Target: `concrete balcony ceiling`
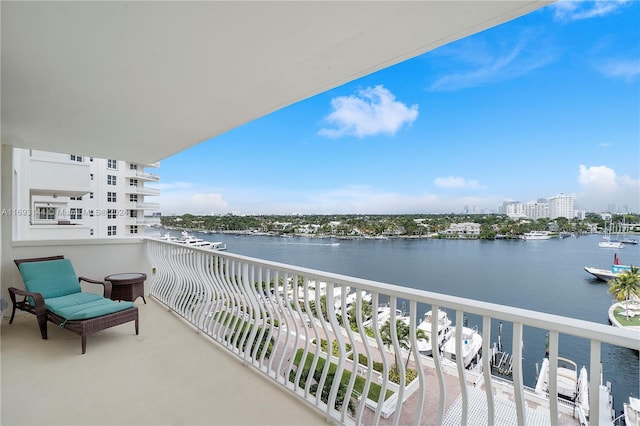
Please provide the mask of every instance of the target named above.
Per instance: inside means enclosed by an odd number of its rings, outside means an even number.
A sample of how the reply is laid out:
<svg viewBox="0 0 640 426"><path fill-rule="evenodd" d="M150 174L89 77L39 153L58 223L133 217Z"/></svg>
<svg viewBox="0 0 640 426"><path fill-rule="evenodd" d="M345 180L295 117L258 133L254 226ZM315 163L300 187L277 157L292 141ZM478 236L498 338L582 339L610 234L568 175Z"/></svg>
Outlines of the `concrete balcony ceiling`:
<svg viewBox="0 0 640 426"><path fill-rule="evenodd" d="M267 114L327 90L424 53L442 45L518 17L545 5L550 1L279 2L57 2L34 2L2 1L1 6L1 43L2 143L19 147L152 163Z"/></svg>

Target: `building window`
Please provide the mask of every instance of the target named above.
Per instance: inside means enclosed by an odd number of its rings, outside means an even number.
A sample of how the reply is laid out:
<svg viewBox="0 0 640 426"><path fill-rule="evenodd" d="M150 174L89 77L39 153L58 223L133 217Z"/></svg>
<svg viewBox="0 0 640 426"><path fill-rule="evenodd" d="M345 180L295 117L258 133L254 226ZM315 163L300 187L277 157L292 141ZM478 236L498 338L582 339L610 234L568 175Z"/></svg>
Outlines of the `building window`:
<svg viewBox="0 0 640 426"><path fill-rule="evenodd" d="M137 218L137 215L138 211L136 210L129 210L129 217L132 218Z"/></svg>
<svg viewBox="0 0 640 426"><path fill-rule="evenodd" d="M116 202L116 192L107 192L107 202Z"/></svg>
<svg viewBox="0 0 640 426"><path fill-rule="evenodd" d="M137 170L138 166L137 168L137 164L130 164L130 170Z"/></svg>
<svg viewBox="0 0 640 426"><path fill-rule="evenodd" d="M130 234L138 234L138 226L136 225L134 225L130 227Z"/></svg>
<svg viewBox="0 0 640 426"><path fill-rule="evenodd" d="M107 175L107 184L110 185L116 185L116 176L114 175Z"/></svg>
<svg viewBox="0 0 640 426"><path fill-rule="evenodd" d="M88 216L90 217L94 217L94 210L88 210Z"/></svg>
<svg viewBox="0 0 640 426"><path fill-rule="evenodd" d="M117 215L117 211L114 209L108 209L107 212L107 218L110 219L115 219Z"/></svg>
<svg viewBox="0 0 640 426"><path fill-rule="evenodd" d="M48 221L50 220L52 221L56 219L56 208L52 207L36 207L36 219L39 220L44 220Z"/></svg>
<svg viewBox="0 0 640 426"><path fill-rule="evenodd" d="M91 192L89 194L90 199L93 199L94 198L94 194L95 193Z"/></svg>
<svg viewBox="0 0 640 426"><path fill-rule="evenodd" d="M82 201L83 196L72 196L71 195L70 200Z"/></svg>
<svg viewBox="0 0 640 426"><path fill-rule="evenodd" d="M117 160L107 159L107 168L110 169L117 170Z"/></svg>
<svg viewBox="0 0 640 426"><path fill-rule="evenodd" d="M81 208L70 208L70 219L75 220L81 220L82 218L83 209Z"/></svg>
<svg viewBox="0 0 640 426"><path fill-rule="evenodd" d="M70 156L70 160L75 162L79 162L81 163L83 162L83 158L84 157L72 154Z"/></svg>
<svg viewBox="0 0 640 426"><path fill-rule="evenodd" d="M93 236L94 234L94 230L92 227L90 230L90 236Z"/></svg>
<svg viewBox="0 0 640 426"><path fill-rule="evenodd" d="M129 197L129 201L132 202L136 202L137 204L138 200L138 195L136 194L130 194Z"/></svg>
<svg viewBox="0 0 640 426"><path fill-rule="evenodd" d="M94 179L94 174L90 174L90 180L93 181Z"/></svg>
<svg viewBox="0 0 640 426"><path fill-rule="evenodd" d="M114 236L117 234L117 230L115 225L111 226L107 226L107 235L110 236Z"/></svg>
<svg viewBox="0 0 640 426"><path fill-rule="evenodd" d="M138 185L138 180L136 179L130 179L129 182L129 186L133 187L137 187Z"/></svg>

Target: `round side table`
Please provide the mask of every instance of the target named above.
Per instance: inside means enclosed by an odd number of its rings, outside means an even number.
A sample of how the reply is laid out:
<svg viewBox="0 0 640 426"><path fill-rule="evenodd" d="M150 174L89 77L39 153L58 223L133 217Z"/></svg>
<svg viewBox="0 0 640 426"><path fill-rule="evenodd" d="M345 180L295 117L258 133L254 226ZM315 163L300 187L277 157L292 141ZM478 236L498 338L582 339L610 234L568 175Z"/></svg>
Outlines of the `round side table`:
<svg viewBox="0 0 640 426"><path fill-rule="evenodd" d="M111 299L114 300L134 301L139 297L141 297L146 305L146 301L144 295L144 282L146 279L146 274L142 273L119 273L106 276L103 280L111 282L112 288Z"/></svg>

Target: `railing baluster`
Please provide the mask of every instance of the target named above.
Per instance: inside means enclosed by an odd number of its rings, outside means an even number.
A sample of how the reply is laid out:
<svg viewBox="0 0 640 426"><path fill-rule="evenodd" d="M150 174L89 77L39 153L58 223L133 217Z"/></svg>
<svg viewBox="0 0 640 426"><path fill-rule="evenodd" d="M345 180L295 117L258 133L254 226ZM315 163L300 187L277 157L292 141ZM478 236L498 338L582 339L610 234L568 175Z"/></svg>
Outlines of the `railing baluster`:
<svg viewBox="0 0 640 426"><path fill-rule="evenodd" d="M487 316L483 316L482 339L483 337L482 356L482 364L486 398L487 404L487 425L495 425L495 411L493 395L493 383L491 377L491 358L490 354L491 344L491 317Z"/></svg>
<svg viewBox="0 0 640 426"><path fill-rule="evenodd" d="M599 341L591 340L590 345L590 371L589 395L590 399L589 404L590 407L589 418L593 424L597 423L599 420L600 404L600 393L599 391L601 375L601 345Z"/></svg>
<svg viewBox="0 0 640 426"><path fill-rule="evenodd" d="M548 344L548 351L549 369L548 374L550 409L550 418L552 426L558 426L559 422L558 401L558 361L559 339L559 334L555 331L549 331ZM539 374L546 374L543 370Z"/></svg>
<svg viewBox="0 0 640 426"><path fill-rule="evenodd" d="M437 343L438 330L439 320L438 322L440 308L436 305L432 305L432 318L436 318L431 323L432 351L439 387L439 398L438 411L437 424L443 424L444 420L444 410L446 399L446 388L439 347Z"/></svg>
<svg viewBox="0 0 640 426"><path fill-rule="evenodd" d="M466 382L464 359L464 354L462 349L464 332L464 312L459 310L456 311L455 340L456 362L461 392L462 409L461 416L461 425L467 425L468 421L468 413L469 409L468 404L468 396Z"/></svg>
<svg viewBox="0 0 640 426"><path fill-rule="evenodd" d="M526 425L526 417L524 397L524 390L522 360L523 323L513 323L513 339L512 339L514 367L513 372L514 395L516 406L517 421L519 425Z"/></svg>

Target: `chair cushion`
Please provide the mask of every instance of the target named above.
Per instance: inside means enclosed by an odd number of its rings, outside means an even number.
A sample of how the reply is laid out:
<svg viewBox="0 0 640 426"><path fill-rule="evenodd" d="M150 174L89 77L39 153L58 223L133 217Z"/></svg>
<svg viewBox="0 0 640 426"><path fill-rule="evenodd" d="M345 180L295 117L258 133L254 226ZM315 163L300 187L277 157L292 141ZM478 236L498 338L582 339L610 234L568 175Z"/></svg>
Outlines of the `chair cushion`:
<svg viewBox="0 0 640 426"><path fill-rule="evenodd" d="M94 318L128 309L134 306L134 302L116 302L112 300L100 297L98 299L80 304L75 304L60 308L50 309L49 310L59 316L68 320L81 320Z"/></svg>
<svg viewBox="0 0 640 426"><path fill-rule="evenodd" d="M35 262L25 262L20 264L19 269L21 274L27 291L41 293L45 299L58 297L81 292L81 288L77 276L69 259L54 260Z"/></svg>
<svg viewBox="0 0 640 426"><path fill-rule="evenodd" d="M79 293L74 293L64 296L46 299L45 298L45 303L46 309L54 312L58 310L91 302L105 298L97 294L86 292L81 292Z"/></svg>

